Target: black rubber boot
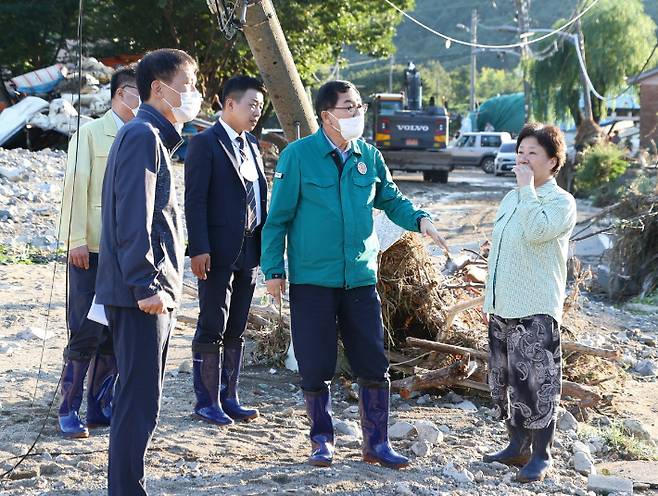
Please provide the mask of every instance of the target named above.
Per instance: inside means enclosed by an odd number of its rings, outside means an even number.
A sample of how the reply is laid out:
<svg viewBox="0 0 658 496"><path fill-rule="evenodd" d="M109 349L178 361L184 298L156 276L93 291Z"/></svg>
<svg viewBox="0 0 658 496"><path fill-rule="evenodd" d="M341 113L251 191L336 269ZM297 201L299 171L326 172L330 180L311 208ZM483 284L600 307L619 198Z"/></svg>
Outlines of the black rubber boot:
<svg viewBox="0 0 658 496"><path fill-rule="evenodd" d="M516 427L511 424L510 420L506 420L506 425L509 438L509 443L507 447L502 450L495 453L487 454L483 455L483 462L490 463L496 461L507 465L520 467L526 464L530 460L531 454L531 443L530 432L522 427Z"/></svg>
<svg viewBox="0 0 658 496"><path fill-rule="evenodd" d="M71 438L87 438L89 435L88 429L79 417L79 412L83 397L84 380L89 366L90 360L77 360L67 359L62 375L61 382L61 391L62 401L60 405L58 418L60 431L64 437Z"/></svg>
<svg viewBox="0 0 658 496"><path fill-rule="evenodd" d="M552 421L549 426L543 429L534 429L530 431L532 436L532 454L529 462L520 469L516 478L518 482L527 482L542 481L551 467L553 462L551 454L555 431L555 421Z"/></svg>
<svg viewBox="0 0 658 496"><path fill-rule="evenodd" d="M241 404L238 396L239 380L244 345L241 343L225 343L223 350L223 360L221 376L220 399L221 405L225 413L234 420L249 421L259 416L259 412L257 409L247 408Z"/></svg>

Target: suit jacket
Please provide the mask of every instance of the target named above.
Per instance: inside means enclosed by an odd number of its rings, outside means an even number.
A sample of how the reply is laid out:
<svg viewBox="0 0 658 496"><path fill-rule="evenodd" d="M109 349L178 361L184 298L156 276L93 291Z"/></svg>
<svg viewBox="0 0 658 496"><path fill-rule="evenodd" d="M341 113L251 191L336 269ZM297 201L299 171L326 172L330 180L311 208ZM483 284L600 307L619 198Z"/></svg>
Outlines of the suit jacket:
<svg viewBox="0 0 658 496"><path fill-rule="evenodd" d="M108 154L118 130L116 121L110 109L102 117L82 126L79 131L79 144L77 137L78 133L74 134L69 142L64 194L62 205L59 239L63 244L70 240L69 247L73 249L87 244L89 251L97 253L99 249L101 222L102 187ZM78 159L76 165L76 146L78 150Z"/></svg>
<svg viewBox="0 0 658 496"><path fill-rule="evenodd" d="M136 307L138 301L162 291L169 296L168 308L175 309L182 293L184 242L181 214L171 173L171 154L183 141L170 122L151 106L142 104L136 117L120 129L110 151L103 186L102 230L96 291L97 303L123 307Z"/></svg>
<svg viewBox="0 0 658 496"><path fill-rule="evenodd" d="M213 126L192 138L188 148L185 163L185 211L189 243L188 250L191 257L205 253L210 253L213 266L231 266L238 259L244 239L247 206L245 184L239 172L239 163L234 154L234 150L226 131L217 121ZM259 179L261 210L261 222L256 231L256 238L260 254L260 234L266 218L267 198L267 185L257 140L253 135L247 133L247 143L256 160Z"/></svg>

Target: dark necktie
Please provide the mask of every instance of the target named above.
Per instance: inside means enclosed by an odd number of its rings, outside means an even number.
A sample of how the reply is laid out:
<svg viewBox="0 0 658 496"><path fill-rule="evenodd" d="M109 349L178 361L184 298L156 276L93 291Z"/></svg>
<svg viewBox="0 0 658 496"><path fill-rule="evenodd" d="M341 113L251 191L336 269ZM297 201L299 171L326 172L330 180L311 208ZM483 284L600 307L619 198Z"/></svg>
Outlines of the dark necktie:
<svg viewBox="0 0 658 496"><path fill-rule="evenodd" d="M257 226L257 220L256 201L253 182L244 179L246 194L247 206L246 217L246 230L252 232ZM239 135L236 139L238 141L241 161L241 164L247 160L247 156L244 147L244 139Z"/></svg>

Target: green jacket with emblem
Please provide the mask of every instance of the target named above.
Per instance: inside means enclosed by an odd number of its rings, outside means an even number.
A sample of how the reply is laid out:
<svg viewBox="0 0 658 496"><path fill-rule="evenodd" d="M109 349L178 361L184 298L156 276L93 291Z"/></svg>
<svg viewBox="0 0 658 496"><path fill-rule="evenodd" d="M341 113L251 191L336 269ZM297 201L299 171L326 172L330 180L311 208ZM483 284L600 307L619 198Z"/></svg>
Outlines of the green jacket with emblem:
<svg viewBox="0 0 658 496"><path fill-rule="evenodd" d="M277 165L268 216L262 234L261 266L266 278L271 280L273 275L285 274L284 253L286 238L289 270L288 279L291 284L306 284L345 289L377 284L377 259L379 245L373 222L373 208L383 210L392 221L406 230L418 232L419 218L430 216L425 212L417 209L397 188L379 150L362 140L353 141L351 154L345 163L340 177L332 155L334 149L321 129L314 134L293 142L284 149Z"/></svg>

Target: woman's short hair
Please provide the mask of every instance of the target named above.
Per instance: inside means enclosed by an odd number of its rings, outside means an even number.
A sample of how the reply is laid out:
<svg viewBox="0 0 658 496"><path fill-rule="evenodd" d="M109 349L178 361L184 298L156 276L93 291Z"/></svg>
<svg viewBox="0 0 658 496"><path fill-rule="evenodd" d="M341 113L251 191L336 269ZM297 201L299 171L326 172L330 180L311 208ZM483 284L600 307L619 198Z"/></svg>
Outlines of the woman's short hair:
<svg viewBox="0 0 658 496"><path fill-rule="evenodd" d="M566 159L566 145L564 136L562 132L557 126L538 123L528 123L522 128L517 139L516 146L516 152L518 153L519 146L524 139L530 137L534 137L550 158L556 158L557 164L552 168L551 173L556 174L565 163Z"/></svg>

